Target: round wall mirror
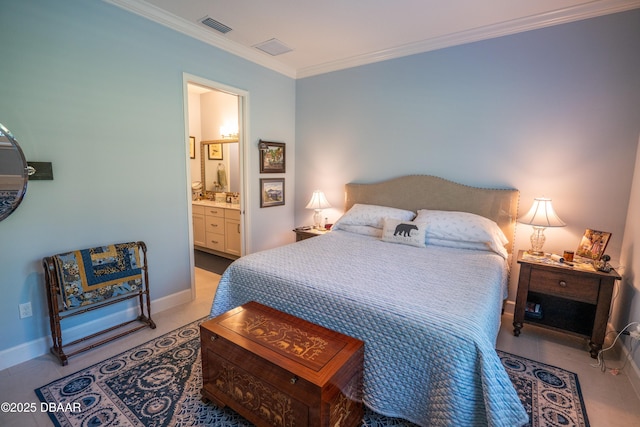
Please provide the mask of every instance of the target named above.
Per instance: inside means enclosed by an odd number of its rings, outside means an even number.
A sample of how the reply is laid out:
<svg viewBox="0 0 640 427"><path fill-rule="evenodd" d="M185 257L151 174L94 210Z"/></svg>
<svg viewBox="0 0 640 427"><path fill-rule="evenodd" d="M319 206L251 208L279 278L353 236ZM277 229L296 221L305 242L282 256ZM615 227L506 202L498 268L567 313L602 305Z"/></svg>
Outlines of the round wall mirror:
<svg viewBox="0 0 640 427"><path fill-rule="evenodd" d="M0 123L0 221L9 216L18 206L21 202L26 192L28 179L28 174L27 163L23 153L18 143L9 130Z"/></svg>

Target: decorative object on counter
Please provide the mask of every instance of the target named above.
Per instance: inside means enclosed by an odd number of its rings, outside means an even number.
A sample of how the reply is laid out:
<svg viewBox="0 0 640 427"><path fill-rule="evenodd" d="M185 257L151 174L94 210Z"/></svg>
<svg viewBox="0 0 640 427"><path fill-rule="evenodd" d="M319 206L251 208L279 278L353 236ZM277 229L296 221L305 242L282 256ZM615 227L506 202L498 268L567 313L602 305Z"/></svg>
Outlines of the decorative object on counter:
<svg viewBox="0 0 640 427"><path fill-rule="evenodd" d="M319 230L324 228L324 223L322 215L322 210L331 207L324 194L321 190L315 190L312 195L312 197L308 204L307 203L306 209L314 209L315 212L313 217L314 221L314 228Z"/></svg>
<svg viewBox="0 0 640 427"><path fill-rule="evenodd" d="M192 187L191 185L192 191L192 200L197 200L201 199L203 195L202 192L203 186L201 181L194 181L196 182L192 182Z"/></svg>
<svg viewBox="0 0 640 427"><path fill-rule="evenodd" d="M572 262L574 259L574 252L565 250L563 254L563 258L568 262Z"/></svg>
<svg viewBox="0 0 640 427"><path fill-rule="evenodd" d="M528 212L520 217L517 221L523 224L531 225L534 230L530 238L531 244L531 248L528 252L533 255L543 256L544 253L542 249L546 239L544 232L545 228L550 227L562 227L566 225L558 216L555 212L551 203L551 199L547 198L535 198L532 206Z"/></svg>
<svg viewBox="0 0 640 427"><path fill-rule="evenodd" d="M285 205L285 189L284 178L271 178L269 179L260 179L260 186L261 190L260 195L260 208L282 205Z"/></svg>
<svg viewBox="0 0 640 427"><path fill-rule="evenodd" d="M613 269L609 262L611 259L610 255L604 254L601 258L600 260L594 260L594 267L599 271L605 272L608 273Z"/></svg>
<svg viewBox="0 0 640 427"><path fill-rule="evenodd" d="M286 147L284 143L271 142L260 140L258 145L260 152L260 173L286 173Z"/></svg>
<svg viewBox="0 0 640 427"><path fill-rule="evenodd" d="M611 237L611 233L590 229L586 229L583 237L582 238L576 251L576 255L594 260L601 260L607 245Z"/></svg>
<svg viewBox="0 0 640 427"><path fill-rule="evenodd" d="M226 203L233 204L239 204L239 193L235 192L227 192L226 195Z"/></svg>

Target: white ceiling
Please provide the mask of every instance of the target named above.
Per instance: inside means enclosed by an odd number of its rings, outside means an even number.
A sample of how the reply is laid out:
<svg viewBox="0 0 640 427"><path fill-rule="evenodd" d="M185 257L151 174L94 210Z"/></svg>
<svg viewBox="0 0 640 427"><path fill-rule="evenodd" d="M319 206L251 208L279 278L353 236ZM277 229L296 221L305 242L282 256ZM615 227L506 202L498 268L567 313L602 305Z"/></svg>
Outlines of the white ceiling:
<svg viewBox="0 0 640 427"><path fill-rule="evenodd" d="M103 0L188 35L294 78L300 78L379 61L466 43L632 9L640 7L640 0L365 0ZM256 49L254 46L274 38L294 50L277 56L272 56ZM223 35L199 22L207 16L233 29Z"/></svg>

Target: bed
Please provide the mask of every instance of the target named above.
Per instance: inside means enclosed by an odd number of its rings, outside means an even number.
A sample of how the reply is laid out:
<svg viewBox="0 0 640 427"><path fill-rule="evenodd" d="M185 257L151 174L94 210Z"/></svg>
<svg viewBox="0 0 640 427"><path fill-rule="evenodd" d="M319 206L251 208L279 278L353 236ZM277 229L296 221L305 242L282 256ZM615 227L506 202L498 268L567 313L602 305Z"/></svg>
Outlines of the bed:
<svg viewBox="0 0 640 427"><path fill-rule="evenodd" d="M363 402L374 412L407 420L422 426L519 426L529 421L514 388L495 351L495 342L499 329L502 304L506 296L519 192L511 189L480 189L425 175L412 175L372 184L346 184L345 214L334 226L334 230L321 236L246 256L235 261L222 275L212 306L211 315L215 316L253 300L365 341L364 389Z"/></svg>

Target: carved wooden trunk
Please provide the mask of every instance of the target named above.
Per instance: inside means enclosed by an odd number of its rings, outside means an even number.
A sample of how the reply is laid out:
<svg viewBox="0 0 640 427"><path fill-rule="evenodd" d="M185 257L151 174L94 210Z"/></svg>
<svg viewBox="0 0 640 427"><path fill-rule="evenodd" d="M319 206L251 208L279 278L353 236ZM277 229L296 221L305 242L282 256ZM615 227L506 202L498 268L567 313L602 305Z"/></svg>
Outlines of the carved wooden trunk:
<svg viewBox="0 0 640 427"><path fill-rule="evenodd" d="M228 405L257 426L359 426L363 417L362 394L362 375L364 352L364 342L319 326L255 302L251 302L201 324L203 382L202 395L220 406Z"/></svg>

